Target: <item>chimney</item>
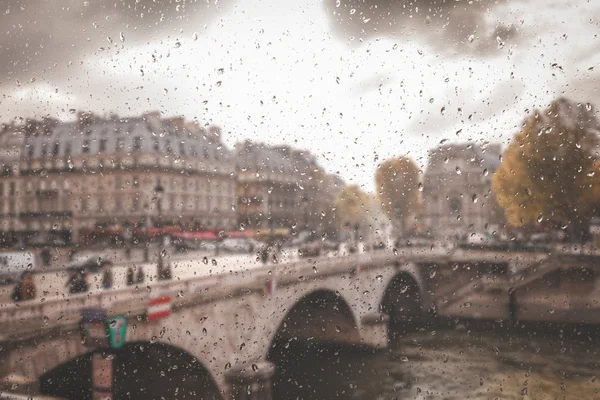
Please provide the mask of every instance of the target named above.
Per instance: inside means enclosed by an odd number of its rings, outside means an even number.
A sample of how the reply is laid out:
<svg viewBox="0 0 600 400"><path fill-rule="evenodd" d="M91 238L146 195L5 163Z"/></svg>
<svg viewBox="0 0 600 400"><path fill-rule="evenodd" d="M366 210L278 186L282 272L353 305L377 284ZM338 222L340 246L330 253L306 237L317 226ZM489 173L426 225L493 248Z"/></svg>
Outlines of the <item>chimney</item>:
<svg viewBox="0 0 600 400"><path fill-rule="evenodd" d="M219 141L221 140L221 137L222 131L220 127L215 125L212 125L208 127L208 133Z"/></svg>
<svg viewBox="0 0 600 400"><path fill-rule="evenodd" d="M90 112L81 111L77 113L77 127L79 131L83 131L85 127L95 122L96 118L94 114Z"/></svg>

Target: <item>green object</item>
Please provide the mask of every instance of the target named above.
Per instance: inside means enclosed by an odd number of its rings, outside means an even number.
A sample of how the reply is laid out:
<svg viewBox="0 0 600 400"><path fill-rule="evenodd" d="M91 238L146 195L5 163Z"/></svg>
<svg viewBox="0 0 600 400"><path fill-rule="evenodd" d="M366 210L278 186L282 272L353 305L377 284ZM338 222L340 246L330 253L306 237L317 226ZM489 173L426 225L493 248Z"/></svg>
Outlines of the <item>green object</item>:
<svg viewBox="0 0 600 400"><path fill-rule="evenodd" d="M116 317L109 318L107 322L107 329L109 334L109 338L110 346L115 349L121 348L125 344L126 340L126 336L127 328L128 321L126 317L122 316L114 316Z"/></svg>

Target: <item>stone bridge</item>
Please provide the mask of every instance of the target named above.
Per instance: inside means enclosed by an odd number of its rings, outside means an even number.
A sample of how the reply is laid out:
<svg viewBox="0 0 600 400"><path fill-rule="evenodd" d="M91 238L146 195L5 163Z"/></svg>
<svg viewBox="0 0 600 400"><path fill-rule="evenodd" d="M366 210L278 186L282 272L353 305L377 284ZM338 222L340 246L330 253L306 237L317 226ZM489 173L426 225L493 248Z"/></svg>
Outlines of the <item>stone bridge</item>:
<svg viewBox="0 0 600 400"><path fill-rule="evenodd" d="M262 399L261 391L268 393L269 380L275 369L270 362L272 349L292 340L303 340L386 348L390 324L409 325L447 303L447 299L486 274L527 269L527 265L538 265L548 254L510 254L505 252L435 251L425 250L394 254L390 252L371 253L339 258L319 258L287 264L275 264L241 272L104 292L91 295L75 295L64 299L14 305L4 305L0 310L0 321L2 325L0 359L4 375L15 374L35 380L49 376L56 368L89 352L82 344L78 325L80 309L84 307L104 307L112 314L120 314L129 317L127 340L133 346L160 344L190 356L223 399ZM144 319L149 299L169 294L173 299L171 315L165 319L149 322Z"/></svg>

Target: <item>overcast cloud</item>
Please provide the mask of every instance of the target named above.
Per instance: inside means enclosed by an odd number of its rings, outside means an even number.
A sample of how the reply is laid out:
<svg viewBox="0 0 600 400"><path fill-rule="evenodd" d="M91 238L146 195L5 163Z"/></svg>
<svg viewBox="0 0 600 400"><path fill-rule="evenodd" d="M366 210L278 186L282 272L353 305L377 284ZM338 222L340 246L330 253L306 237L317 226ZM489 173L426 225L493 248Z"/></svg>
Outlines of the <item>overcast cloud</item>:
<svg viewBox="0 0 600 400"><path fill-rule="evenodd" d="M114 112L126 116L153 110L222 125L228 147L245 138L272 143L288 143L311 150L331 173L339 171L348 183L359 183L371 191L376 164L388 157L409 154L425 167L427 150L444 140L459 141L470 140L508 142L528 112L560 95L600 105L597 87L600 4L562 0L538 1L444 1L440 0L398 1L371 0L365 3L339 0L292 2L277 0L164 1L144 0L126 2L29 0L25 1L0 1L3 32L0 36L2 97L0 101L2 120L49 115L65 119L75 118L71 110L91 110L100 114Z"/></svg>

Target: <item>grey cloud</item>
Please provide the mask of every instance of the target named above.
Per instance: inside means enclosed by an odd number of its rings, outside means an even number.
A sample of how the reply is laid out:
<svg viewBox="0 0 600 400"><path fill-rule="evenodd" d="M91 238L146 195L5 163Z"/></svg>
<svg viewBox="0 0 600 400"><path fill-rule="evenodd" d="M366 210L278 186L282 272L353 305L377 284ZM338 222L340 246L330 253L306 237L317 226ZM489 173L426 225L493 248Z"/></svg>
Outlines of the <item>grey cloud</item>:
<svg viewBox="0 0 600 400"><path fill-rule="evenodd" d="M176 28L188 27L197 28L210 20L219 9L212 3L181 0L144 0L128 1L100 0L62 0L58 1L42 0L0 0L0 18L3 32L0 36L0 76L3 83L10 80L40 78L56 80L61 73L65 73L64 66L70 61L75 65L80 62L80 57L101 47L115 47L140 43L165 37ZM120 33L124 35L125 42L121 44Z"/></svg>
<svg viewBox="0 0 600 400"><path fill-rule="evenodd" d="M467 88L456 96L450 90L443 98L449 100L444 105L434 102L423 109L422 113L414 118L412 122L407 128L407 133L414 135L420 135L425 134L434 138L442 138L447 137L449 133L455 133L459 131L465 133L475 130L477 125L490 119L494 119L505 113L513 110L518 102L519 97L524 93L525 89L524 83L513 79L500 82L490 89L488 93L474 97L472 88ZM444 107L443 116L440 107ZM512 134L512 132L503 132L503 134Z"/></svg>
<svg viewBox="0 0 600 400"><path fill-rule="evenodd" d="M451 0L326 0L324 4L327 12L331 19L336 33L346 39L351 36L361 37L390 36L406 39L417 37L423 39L440 51L450 54L456 53L483 56L488 55L491 50L498 47L498 40L507 45L519 40L518 29L510 24L497 23L495 27L487 27L486 13L506 0L475 0L471 2Z"/></svg>

